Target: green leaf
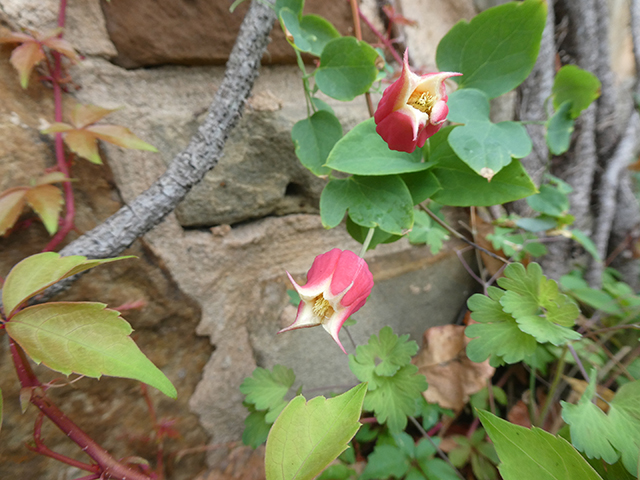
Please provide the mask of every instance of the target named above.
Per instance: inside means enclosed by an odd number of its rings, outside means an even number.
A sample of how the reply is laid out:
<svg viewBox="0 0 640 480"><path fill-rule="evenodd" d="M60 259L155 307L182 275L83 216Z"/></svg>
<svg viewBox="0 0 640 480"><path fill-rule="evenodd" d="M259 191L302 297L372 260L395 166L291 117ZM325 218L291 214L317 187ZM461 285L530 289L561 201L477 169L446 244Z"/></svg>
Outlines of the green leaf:
<svg viewBox="0 0 640 480"><path fill-rule="evenodd" d="M321 110L316 112L310 117L296 123L293 127L291 133L291 137L295 147L295 151L297 156L303 165L316 175L320 176L329 174L331 169L324 165L330 152L334 146L342 137L342 127L339 121L333 114L326 111Z"/></svg>
<svg viewBox="0 0 640 480"><path fill-rule="evenodd" d="M521 228L530 232L536 232L545 231L556 227L557 223L553 217L545 216L541 216L533 218L521 218L515 221L517 226Z"/></svg>
<svg viewBox="0 0 640 480"><path fill-rule="evenodd" d="M398 370L393 377L375 377L376 381L375 391L370 389L366 396L364 406L366 410L373 411L379 423L386 423L391 432L398 432L404 430L407 424L407 416L412 414L415 407L415 400L428 386L424 376L417 374L418 368L413 365L407 365Z"/></svg>
<svg viewBox="0 0 640 480"><path fill-rule="evenodd" d="M504 167L508 166L512 162L512 158L523 158L531 152L532 144L526 129L519 123L508 121L495 124L486 120L484 121L473 121L453 129L448 138L449 144L458 157L479 175L490 180Z"/></svg>
<svg viewBox="0 0 640 480"><path fill-rule="evenodd" d="M609 412L606 414L592 402L595 395L597 378L595 368L590 375L591 382L578 403L574 405L562 401L562 418L571 427L571 439L574 446L591 458L600 458L610 464L616 463L620 457L626 469L634 475L638 475L638 459L640 447L640 404L638 400L640 396L640 380L628 383L619 388L609 406Z"/></svg>
<svg viewBox="0 0 640 480"><path fill-rule="evenodd" d="M382 244L392 243L403 238L399 235L394 235L384 231L379 228L376 228L369 244L368 250L374 249L377 245ZM346 225L347 231L355 240L361 244L363 244L370 229L357 224L347 215Z"/></svg>
<svg viewBox="0 0 640 480"><path fill-rule="evenodd" d="M284 400L284 397L292 386L295 381L295 375L292 369L279 365L275 365L271 371L258 367L254 370L251 377L247 377L240 386L240 390L246 397L245 401L255 405L256 410L271 410L280 407Z"/></svg>
<svg viewBox="0 0 640 480"><path fill-rule="evenodd" d="M367 92L379 74L375 64L379 54L369 45L365 42L357 40L353 37L340 37L330 41L325 45L320 58L320 66L316 71L315 76L316 84L322 92L331 97L343 101L351 101L357 96Z"/></svg>
<svg viewBox="0 0 640 480"><path fill-rule="evenodd" d="M333 179L325 187L321 195L320 206L322 223L327 228L333 228L341 222L346 211L354 222L364 227L379 227L386 232L398 235L402 235L413 226L413 205L411 196L404 182L397 176L387 176L371 177L353 176L346 179Z"/></svg>
<svg viewBox="0 0 640 480"><path fill-rule="evenodd" d="M402 367L411 364L411 357L417 353L419 348L415 341L409 341L409 334L398 337L388 325L381 329L379 336L371 335L367 344L357 346L355 355L349 354L349 367L360 381L369 383L370 391L378 387L378 377L390 377L395 375Z"/></svg>
<svg viewBox="0 0 640 480"><path fill-rule="evenodd" d="M526 269L521 263L512 263L505 268L503 278L498 279L498 284L507 291L500 299L503 310L514 317L519 327L522 331L535 337L538 342L543 343L549 342L557 346L563 345L572 340L577 340L581 338L580 334L567 327L572 327L579 315L579 310L576 304L566 295L559 293L558 286L554 280L548 279L543 275L541 267L536 263L530 263Z"/></svg>
<svg viewBox="0 0 640 480"><path fill-rule="evenodd" d="M279 17L280 12L284 7L294 12L299 19L301 17L304 5L304 0L276 0L275 5L275 10Z"/></svg>
<svg viewBox="0 0 640 480"><path fill-rule="evenodd" d="M316 110L321 111L326 111L330 113L335 116L335 112L334 112L333 108L324 101L318 98L312 96L311 101Z"/></svg>
<svg viewBox="0 0 640 480"><path fill-rule="evenodd" d="M454 91L449 97L447 104L449 108L449 112L446 119L451 122L465 124L471 122L477 122L489 121L490 108L489 99L483 91L472 88L465 88Z"/></svg>
<svg viewBox="0 0 640 480"><path fill-rule="evenodd" d="M443 460L436 458L431 458L427 460L419 460L418 462L427 479L450 480L459 480L460 478L454 469Z"/></svg>
<svg viewBox="0 0 640 480"><path fill-rule="evenodd" d="M501 462L499 469L504 480L601 480L600 476L593 469L567 441L560 437L556 437L534 426L531 430L510 423L484 411L479 411L479 416L489 436L494 444Z"/></svg>
<svg viewBox="0 0 640 480"><path fill-rule="evenodd" d="M410 461L397 446L390 445L377 445L372 453L369 455L366 467L359 480L379 480L386 479L390 477L399 478L403 478L408 471L410 466Z"/></svg>
<svg viewBox="0 0 640 480"><path fill-rule="evenodd" d="M574 119L578 117L582 111L586 109L593 101L599 97L600 93L601 84L597 77L590 73L573 65L565 65L557 72L552 90L554 108L558 111L565 102L571 102L570 116Z"/></svg>
<svg viewBox="0 0 640 480"><path fill-rule="evenodd" d="M414 206L421 203L443 189L435 176L430 170L418 171L420 172L407 173L400 175L400 176L407 186L411 194Z"/></svg>
<svg viewBox="0 0 640 480"><path fill-rule="evenodd" d="M491 356L491 365L498 365L503 361L507 363L517 363L536 351L536 342L535 338L519 329L515 319L510 315L503 311L499 301L506 292L496 287L488 287L488 296L475 294L468 301L468 307L471 311L471 318L479 323L468 326L465 330L465 335L473 339L467 346L466 352L469 359L475 362L482 362Z"/></svg>
<svg viewBox="0 0 640 480"><path fill-rule="evenodd" d="M565 214L569 209L569 201L567 195L563 193L558 189L548 184L544 184L540 186L540 193L527 198L526 200L528 205L534 210L552 217L560 217Z"/></svg>
<svg viewBox="0 0 640 480"><path fill-rule="evenodd" d="M267 413L266 411L256 411L252 404L248 406L250 413L244 421L245 427L242 437L243 444L251 447L254 449L263 444L267 439L272 423L266 421L265 417Z"/></svg>
<svg viewBox="0 0 640 480"><path fill-rule="evenodd" d="M514 160L494 176L490 182L476 173L460 159L451 148L447 139L453 127L446 127L429 139L428 161L437 163L430 171L435 175L441 187L431 198L440 204L452 206L490 206L509 202L526 197L536 192L535 186L519 161Z"/></svg>
<svg viewBox="0 0 640 480"><path fill-rule="evenodd" d="M495 98L515 88L529 75L536 61L546 20L546 3L541 0L527 0L523 2L514 2L488 9L475 17L469 22L461 20L448 32L438 45L436 56L439 71L461 72L463 76L454 78L463 88L476 88L485 92L489 98Z"/></svg>
<svg viewBox="0 0 640 480"><path fill-rule="evenodd" d="M102 264L133 257L128 256L108 259L88 259L82 256L72 256L62 257L56 252L46 252L27 257L12 268L5 281L2 292L2 298L6 314L8 318L13 314L15 309L28 299L43 291L58 281Z"/></svg>
<svg viewBox="0 0 640 480"><path fill-rule="evenodd" d="M414 211L414 226L408 236L410 244L425 244L429 245L431 253L435 255L442 249L443 241L449 240L448 232L435 222L423 211Z"/></svg>
<svg viewBox="0 0 640 480"><path fill-rule="evenodd" d="M326 160L326 166L332 169L347 173L359 175L383 175L413 172L428 169L431 165L423 163L420 149L410 153L390 150L387 144L375 130L376 126L373 117L359 124L338 141Z"/></svg>
<svg viewBox="0 0 640 480"><path fill-rule="evenodd" d="M293 11L288 8L284 8L279 11L279 18L289 32L293 37L293 43L295 47L302 51L311 53L316 56L320 56L324 48L329 41L340 37L340 35L333 25L323 18L316 15L306 15L301 17Z"/></svg>
<svg viewBox="0 0 640 480"><path fill-rule="evenodd" d="M570 113L572 105L572 101L565 101L558 109L550 119L546 122L546 142L551 153L555 155L560 155L566 152L569 148L572 134L574 130L574 122Z"/></svg>
<svg viewBox="0 0 640 480"><path fill-rule="evenodd" d="M571 238L580 244L597 262L601 262L601 258L594 243L585 233L577 229L573 229L569 232L571 233Z"/></svg>
<svg viewBox="0 0 640 480"><path fill-rule="evenodd" d="M366 384L360 384L347 392L334 398L315 397L307 402L304 397L300 395L291 400L273 425L267 441L265 467L267 480L299 480L312 479L316 476L343 451L360 426L359 420L366 391Z"/></svg>
<svg viewBox="0 0 640 480"><path fill-rule="evenodd" d="M357 475L356 471L342 464L336 464L328 467L316 480L347 480L356 477Z"/></svg>
<svg viewBox="0 0 640 480"><path fill-rule="evenodd" d="M82 303L62 302L45 304L29 307L17 313L6 325L7 332L37 364L42 363L53 370L66 374L75 373L95 378L105 375L135 379L153 386L168 396L176 399L177 392L169 380L139 349L135 343L129 336L133 328L121 317L118 311L106 309L106 305L98 303Z"/></svg>

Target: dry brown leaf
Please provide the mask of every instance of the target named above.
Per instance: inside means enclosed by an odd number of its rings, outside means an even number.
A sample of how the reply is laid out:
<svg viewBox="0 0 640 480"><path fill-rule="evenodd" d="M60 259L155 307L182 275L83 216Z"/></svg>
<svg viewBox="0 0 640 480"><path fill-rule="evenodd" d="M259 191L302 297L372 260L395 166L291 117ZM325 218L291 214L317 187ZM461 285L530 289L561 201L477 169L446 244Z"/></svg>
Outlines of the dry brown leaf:
<svg viewBox="0 0 640 480"><path fill-rule="evenodd" d="M466 346L470 340L464 334L464 327L456 325L446 325L429 328L425 331L423 345L421 349L412 362L418 367L419 373L425 375L429 386L423 394L427 402L439 404L442 408L449 408L457 411L461 410L469 400L470 396L486 387L486 381L493 376L495 369L489 365L488 360L481 363L475 363L468 359L465 352Z"/></svg>
<svg viewBox="0 0 640 480"><path fill-rule="evenodd" d="M565 376L564 379L571 387L572 391L567 400L570 403L577 403L588 386L588 382L581 380ZM596 390L598 395L596 398L596 403L598 407L606 413L609 411L609 404L606 402L611 402L615 396L615 392L602 386L598 385Z"/></svg>

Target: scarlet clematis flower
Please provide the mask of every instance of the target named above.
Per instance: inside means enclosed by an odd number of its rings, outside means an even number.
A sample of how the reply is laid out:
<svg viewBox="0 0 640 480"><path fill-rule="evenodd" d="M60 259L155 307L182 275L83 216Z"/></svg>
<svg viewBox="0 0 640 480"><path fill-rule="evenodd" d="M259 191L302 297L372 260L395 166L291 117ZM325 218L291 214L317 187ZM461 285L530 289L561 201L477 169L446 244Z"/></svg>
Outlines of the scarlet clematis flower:
<svg viewBox="0 0 640 480"><path fill-rule="evenodd" d="M278 333L296 329L322 325L337 343L345 354L347 354L339 339L338 335L341 328L348 317L358 311L365 303L373 286L373 278L365 261L353 252L335 249L316 257L307 275L307 283L303 286L298 285L287 271L289 278L301 299L294 323Z"/></svg>
<svg viewBox="0 0 640 480"><path fill-rule="evenodd" d="M390 149L411 153L418 147L422 147L428 138L435 134L439 130L446 119L448 112L448 107L446 102L448 98L444 82L449 77L463 75L455 72L439 72L418 76L409 69L408 50L405 51L403 67L400 78L385 90L374 116L377 132L385 141Z"/></svg>

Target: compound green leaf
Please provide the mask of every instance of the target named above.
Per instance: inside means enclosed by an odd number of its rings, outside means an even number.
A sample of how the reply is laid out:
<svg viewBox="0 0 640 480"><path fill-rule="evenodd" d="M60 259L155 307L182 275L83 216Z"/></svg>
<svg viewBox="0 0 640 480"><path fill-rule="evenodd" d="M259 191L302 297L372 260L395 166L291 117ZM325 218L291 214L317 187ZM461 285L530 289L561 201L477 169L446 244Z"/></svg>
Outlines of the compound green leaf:
<svg viewBox="0 0 640 480"><path fill-rule="evenodd" d="M478 411L479 417L495 447L501 462L498 468L504 480L603 480L596 472L576 450L563 438L554 436L541 429L534 427L530 430L501 419L485 411Z"/></svg>
<svg viewBox="0 0 640 480"><path fill-rule="evenodd" d="M255 449L266 441L271 427L272 423L266 421L266 411L256 411L252 404L248 406L250 413L244 421L245 427L242 437L243 444L251 447Z"/></svg>
<svg viewBox="0 0 640 480"><path fill-rule="evenodd" d="M475 362L482 362L491 356L491 364L495 366L503 362L514 363L521 361L535 352L537 343L534 337L522 331L512 316L503 311L500 301L506 292L496 287L488 287L488 296L477 294L473 295L468 301L468 307L471 311L471 318L479 323L468 326L465 330L465 335L473 340L467 345L466 351L468 358Z"/></svg>
<svg viewBox="0 0 640 480"><path fill-rule="evenodd" d="M557 72L552 90L554 108L558 111L565 102L571 102L570 117L573 119L577 118L583 110L587 108L600 94L601 83L596 76L580 68L573 65L565 65Z"/></svg>
<svg viewBox="0 0 640 480"><path fill-rule="evenodd" d="M42 363L53 370L66 374L75 373L95 378L105 375L135 379L153 386L172 398L176 398L177 392L169 380L139 349L130 336L132 329L128 322L121 318L118 311L106 309L106 305L98 303L82 303L63 302L45 304L29 307L17 313L6 325L7 332L37 364Z"/></svg>
<svg viewBox="0 0 640 480"><path fill-rule="evenodd" d="M279 13L281 22L286 26L286 28L293 37L293 43L295 47L302 51L310 53L316 56L320 56L326 44L330 41L341 36L334 26L322 17L315 15L307 15L300 17L293 11L288 8L282 8Z"/></svg>
<svg viewBox="0 0 640 480"><path fill-rule="evenodd" d="M284 397L295 381L295 375L292 369L286 367L281 365L275 365L271 371L258 367L254 370L251 376L246 378L240 386L240 390L246 397L245 401L255 405L256 410L270 410L279 407L283 402Z"/></svg>
<svg viewBox="0 0 640 480"><path fill-rule="evenodd" d="M410 364L412 356L418 352L418 344L414 341L409 341L409 334L398 337L388 325L380 330L379 336L372 335L366 345L359 345L356 349L356 355L349 354L349 365L352 371L361 382L368 382L370 391L378 387L378 377L390 377L396 374L402 367Z"/></svg>
<svg viewBox="0 0 640 480"><path fill-rule="evenodd" d="M320 58L320 66L316 71L315 76L316 84L322 92L331 97L343 101L352 101L356 96L366 93L376 79L378 72L376 61L379 55L372 47L365 42L357 40L353 37L340 37L330 41L325 45Z"/></svg>
<svg viewBox="0 0 640 480"><path fill-rule="evenodd" d="M11 316L17 308L28 299L43 291L50 286L63 279L102 264L133 257L120 257L108 259L88 259L82 256L72 256L62 257L56 252L46 252L27 257L12 268L5 281L2 292L2 299L7 317Z"/></svg>
<svg viewBox="0 0 640 480"><path fill-rule="evenodd" d="M599 407L592 402L596 389L596 373L594 368L591 374L591 382L578 403L574 405L562 401L562 417L566 423L570 425L572 443L579 450L583 452L590 458L600 458L610 464L615 464L620 457L626 469L635 476L639 475L638 464L640 448L640 395L640 381L630 382L620 387L613 399L609 404L609 412L605 414Z"/></svg>
<svg viewBox="0 0 640 480"><path fill-rule="evenodd" d="M419 149L411 153L390 150L387 144L375 130L376 126L373 117L359 124L338 141L326 160L326 166L332 169L347 173L359 175L385 175L419 171L428 169L430 165L423 162L421 153Z"/></svg>
<svg viewBox="0 0 640 480"><path fill-rule="evenodd" d="M434 174L429 170L402 174L400 176L407 186L411 194L414 205L421 203L432 196L442 188Z"/></svg>
<svg viewBox="0 0 640 480"><path fill-rule="evenodd" d="M368 390L364 405L365 410L373 411L379 423L386 423L391 432L398 432L404 430L407 424L407 416L412 414L415 408L416 398L429 387L424 376L417 374L418 368L413 365L407 365L399 369L392 377L385 377L379 376L375 377L376 383L375 390Z"/></svg>
<svg viewBox="0 0 640 480"><path fill-rule="evenodd" d="M448 137L449 144L458 157L480 176L490 180L501 170L512 162L512 158L523 158L531 152L532 144L526 129L519 123L507 121L494 124L487 120L480 121L472 121L463 126L456 127Z"/></svg>
<svg viewBox="0 0 640 480"><path fill-rule="evenodd" d="M445 241L449 238L448 232L434 221L423 211L414 211L414 226L408 236L410 244L425 244L429 245L431 253L435 255L442 249L443 243Z"/></svg>
<svg viewBox="0 0 640 480"><path fill-rule="evenodd" d="M359 480L373 480L386 479L391 477L398 478L404 478L410 467L410 460L397 446L384 444L385 445L376 445L373 452L369 455L365 469L362 474Z"/></svg>
<svg viewBox="0 0 640 480"><path fill-rule="evenodd" d="M574 130L574 121L571 117L571 113L572 101L565 101L554 114L546 123L546 142L551 153L555 155L560 155L566 152L569 148L572 134Z"/></svg>
<svg viewBox="0 0 640 480"><path fill-rule="evenodd" d="M448 143L448 136L455 127L446 127L430 138L427 157L428 163L437 163L430 171L434 174L441 188L430 197L435 201L443 205L456 206L488 206L506 203L529 196L536 193L536 188L519 161L513 159L510 164L499 171L490 181L480 176L459 158Z"/></svg>
<svg viewBox="0 0 640 480"><path fill-rule="evenodd" d="M533 68L537 57L546 20L546 3L541 0L527 0L523 2L514 2L488 9L475 17L469 22L462 20L455 25L440 42L437 49L436 59L439 71L461 72L463 76L454 78L461 87L483 90L491 98L497 97L517 87L529 74Z"/></svg>
<svg viewBox="0 0 640 480"><path fill-rule="evenodd" d="M267 442L265 467L267 480L311 480L344 451L360 426L359 420L367 387L366 384L360 384L347 392L334 398L315 397L307 402L303 396L299 395L289 402L272 427Z"/></svg>
<svg viewBox="0 0 640 480"><path fill-rule="evenodd" d="M317 176L328 175L331 169L324 165L330 152L334 146L342 137L342 127L338 119L332 113L322 110L316 112L310 117L296 123L293 127L291 133L291 137L295 147L295 152L302 164Z"/></svg>
<svg viewBox="0 0 640 480"><path fill-rule="evenodd" d="M320 206L322 223L327 228L332 228L338 225L342 220L347 210L351 219L357 224L368 228L377 227L391 234L402 235L413 226L413 205L410 193L403 181L397 176L383 176L371 177L353 176L346 179L333 179L325 187L321 195Z"/></svg>

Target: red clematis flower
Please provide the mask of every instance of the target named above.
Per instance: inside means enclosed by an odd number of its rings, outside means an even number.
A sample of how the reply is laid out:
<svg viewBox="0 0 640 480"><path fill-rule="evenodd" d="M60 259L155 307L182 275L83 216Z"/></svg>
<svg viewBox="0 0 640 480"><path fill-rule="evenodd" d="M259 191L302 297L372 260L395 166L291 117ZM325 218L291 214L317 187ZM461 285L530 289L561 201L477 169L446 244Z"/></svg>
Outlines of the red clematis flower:
<svg viewBox="0 0 640 480"><path fill-rule="evenodd" d="M448 112L448 107L446 102L448 98L444 82L449 77L463 75L455 72L439 72L419 76L411 71L408 62L408 50L405 51L403 68L400 78L386 89L374 115L377 133L382 137L391 149L411 153L418 147L422 147L428 138L435 134L439 130L446 119Z"/></svg>
<svg viewBox="0 0 640 480"><path fill-rule="evenodd" d="M307 275L307 283L303 286L298 285L287 271L289 278L301 299L296 318L293 324L277 333L298 329L322 325L337 343L345 354L347 354L339 339L338 335L341 328L348 317L364 306L373 286L373 278L365 261L354 253L350 251L344 251L336 248L316 257Z"/></svg>

